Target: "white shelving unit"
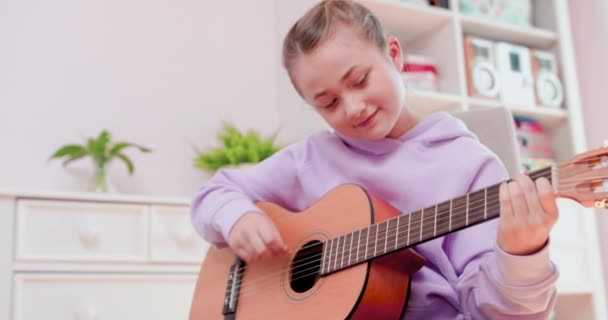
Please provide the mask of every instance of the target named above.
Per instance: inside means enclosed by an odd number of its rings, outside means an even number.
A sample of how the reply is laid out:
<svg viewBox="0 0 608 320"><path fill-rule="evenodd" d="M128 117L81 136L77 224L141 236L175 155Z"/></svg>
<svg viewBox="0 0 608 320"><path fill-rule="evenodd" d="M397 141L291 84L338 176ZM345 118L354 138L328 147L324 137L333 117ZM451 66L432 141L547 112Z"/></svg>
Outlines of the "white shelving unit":
<svg viewBox="0 0 608 320"><path fill-rule="evenodd" d="M392 0L359 0L377 15L388 32L398 37L406 53L419 54L434 57L440 74L439 92L408 92L408 107L422 115L438 111L464 111L502 106L500 101L468 97L463 44L463 35L473 35L492 40L506 41L553 52L558 59L559 73L565 92L564 109L554 109L532 106L507 106L514 115L533 117L541 121L550 135L556 160L560 163L569 161L575 154L601 146L586 146L584 133L568 11L567 0L532 0L534 10L533 27L515 26L460 14L458 0L450 0L450 9L423 6ZM598 238L595 225L595 213L593 209L585 209L572 201L559 199L560 218L552 234L552 259L557 263L561 273L558 285L559 296L554 319L607 319L606 297L604 289ZM304 103L293 89L282 67L278 66L278 93L279 120L284 130L282 139L291 140L300 138L313 130L326 127ZM276 1L277 23L277 49L279 53L282 40L290 25L316 1L310 0L294 1Z"/></svg>

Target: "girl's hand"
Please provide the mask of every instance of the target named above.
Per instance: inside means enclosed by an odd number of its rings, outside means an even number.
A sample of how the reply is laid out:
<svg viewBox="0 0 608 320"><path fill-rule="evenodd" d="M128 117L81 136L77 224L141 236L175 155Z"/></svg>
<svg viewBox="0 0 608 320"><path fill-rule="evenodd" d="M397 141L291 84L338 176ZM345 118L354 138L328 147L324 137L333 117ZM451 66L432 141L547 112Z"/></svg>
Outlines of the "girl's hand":
<svg viewBox="0 0 608 320"><path fill-rule="evenodd" d="M255 261L261 258L268 258L275 254L283 253L288 250L273 222L266 216L259 212L249 212L239 218L230 232L227 240L228 244L237 255L248 263Z"/></svg>
<svg viewBox="0 0 608 320"><path fill-rule="evenodd" d="M513 178L512 182L501 184L499 192L500 198L500 214L497 241L499 247L509 254L518 255L528 255L536 252L543 248L548 240L549 235L558 217L558 210L553 189L548 180L544 178L537 179L535 183L526 175L520 174Z"/></svg>

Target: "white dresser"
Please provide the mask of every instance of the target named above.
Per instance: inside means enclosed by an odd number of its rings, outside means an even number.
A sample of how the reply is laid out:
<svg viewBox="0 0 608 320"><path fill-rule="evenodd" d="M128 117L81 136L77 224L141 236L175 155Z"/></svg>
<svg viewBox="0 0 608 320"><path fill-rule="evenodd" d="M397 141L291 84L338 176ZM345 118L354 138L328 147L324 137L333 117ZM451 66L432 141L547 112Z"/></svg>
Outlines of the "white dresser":
<svg viewBox="0 0 608 320"><path fill-rule="evenodd" d="M196 234L191 225L189 214L189 199L93 194L44 193L3 191L0 195L0 319L30 320L49 319L97 320L112 319L187 319L199 266L207 246Z"/></svg>

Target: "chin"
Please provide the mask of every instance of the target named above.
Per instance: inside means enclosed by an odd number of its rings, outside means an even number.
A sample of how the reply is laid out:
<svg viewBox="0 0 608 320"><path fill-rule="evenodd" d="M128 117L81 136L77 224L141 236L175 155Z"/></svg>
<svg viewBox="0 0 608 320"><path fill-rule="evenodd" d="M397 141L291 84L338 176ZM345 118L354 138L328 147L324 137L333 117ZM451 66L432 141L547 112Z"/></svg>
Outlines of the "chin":
<svg viewBox="0 0 608 320"><path fill-rule="evenodd" d="M374 129L364 133L363 135L365 139L374 140L380 140L385 138L389 135L390 131L383 128L372 128Z"/></svg>

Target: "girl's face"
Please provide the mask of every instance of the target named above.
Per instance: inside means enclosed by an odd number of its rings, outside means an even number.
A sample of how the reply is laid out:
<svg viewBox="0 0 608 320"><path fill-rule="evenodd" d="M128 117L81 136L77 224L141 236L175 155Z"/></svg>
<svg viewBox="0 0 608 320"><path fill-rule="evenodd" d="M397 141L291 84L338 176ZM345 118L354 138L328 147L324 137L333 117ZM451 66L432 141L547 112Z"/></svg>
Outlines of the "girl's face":
<svg viewBox="0 0 608 320"><path fill-rule="evenodd" d="M385 53L350 27L339 27L331 37L325 40L310 53L300 55L292 62L290 70L292 79L298 91L307 102L314 107L327 123L339 133L348 137L376 140L386 137L396 137L404 133L403 124L407 123L405 113L401 113L404 103L404 87L401 75L402 53L399 43L395 37L388 37L388 49Z"/></svg>

